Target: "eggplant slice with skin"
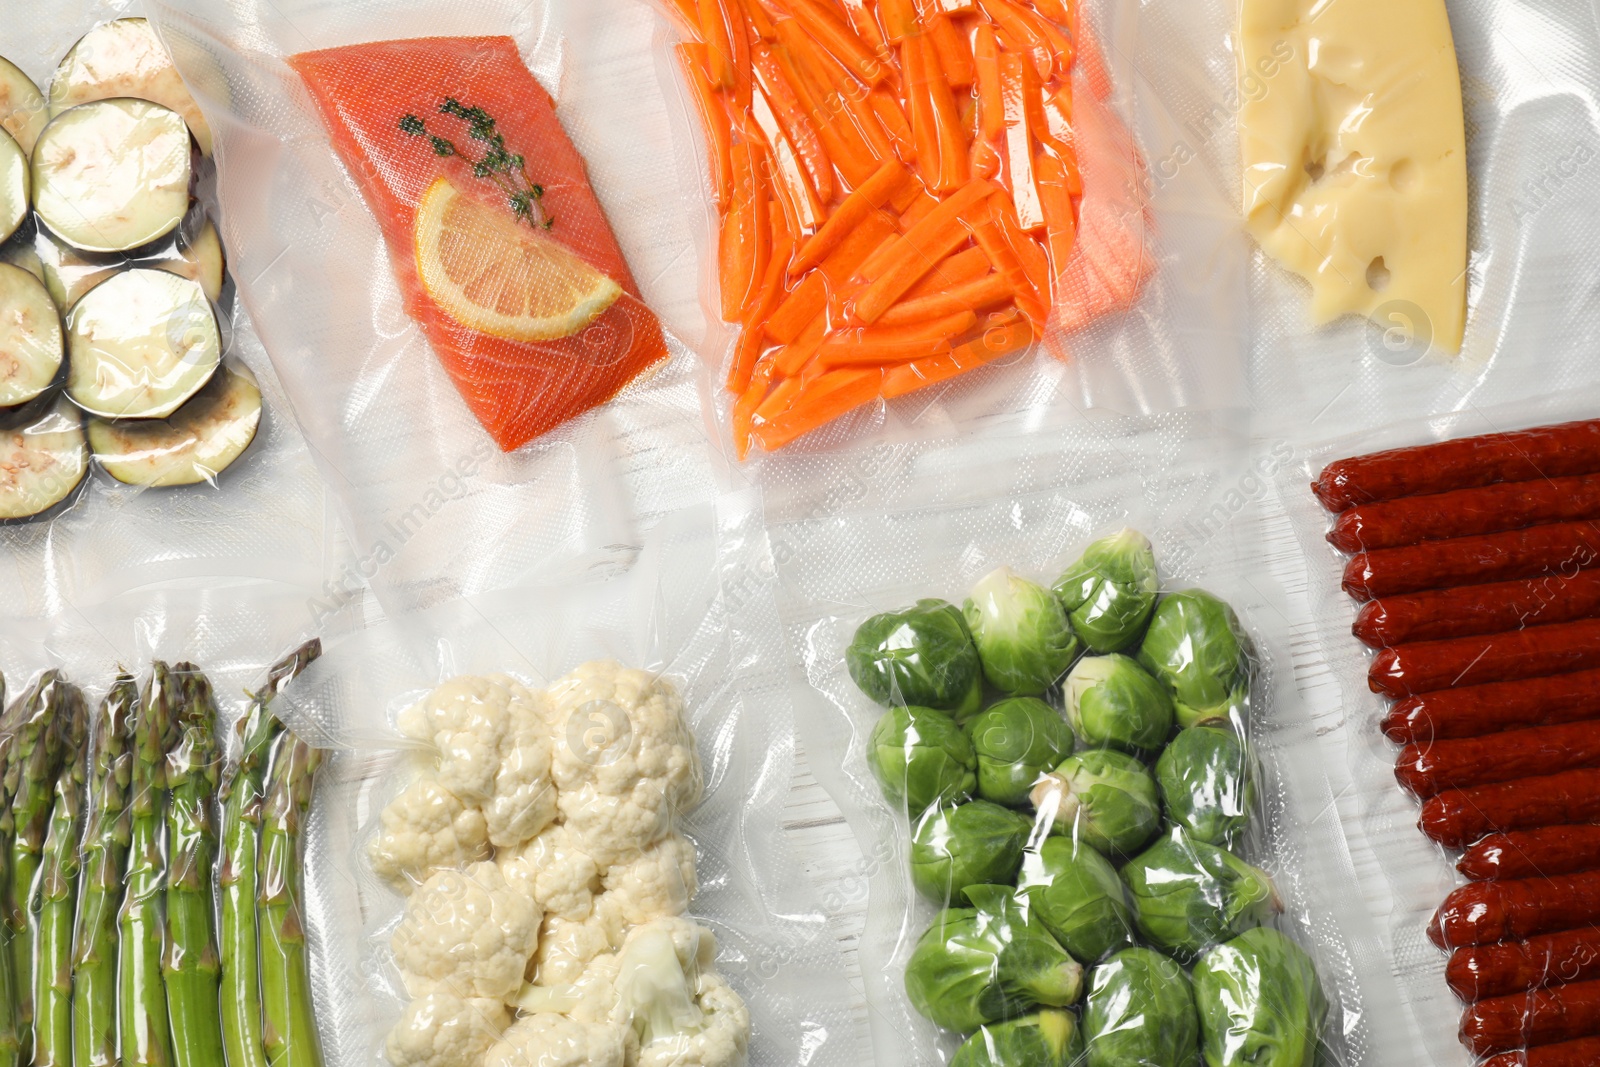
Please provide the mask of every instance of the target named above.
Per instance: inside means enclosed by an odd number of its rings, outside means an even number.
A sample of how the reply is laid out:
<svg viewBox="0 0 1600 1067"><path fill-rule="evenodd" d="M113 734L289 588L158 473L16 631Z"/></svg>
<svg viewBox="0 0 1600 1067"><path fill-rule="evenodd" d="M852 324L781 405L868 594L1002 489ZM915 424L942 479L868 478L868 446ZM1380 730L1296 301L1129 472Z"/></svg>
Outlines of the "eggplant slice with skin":
<svg viewBox="0 0 1600 1067"><path fill-rule="evenodd" d="M11 422L0 429L0 522L14 522L39 516L67 499L83 481L88 469L88 453L81 411L59 397L54 403L28 412L28 416Z"/></svg>
<svg viewBox="0 0 1600 1067"><path fill-rule="evenodd" d="M30 192L30 174L27 154L10 134L0 131L0 241L8 240L27 220Z"/></svg>
<svg viewBox="0 0 1600 1067"><path fill-rule="evenodd" d="M59 313L44 284L21 267L0 262L0 408L14 407L34 401L57 380L64 356L64 338Z"/></svg>
<svg viewBox="0 0 1600 1067"><path fill-rule="evenodd" d="M148 101L124 98L92 102L67 110L53 119L40 136L32 158L33 201L40 218L54 234L75 247L90 252L126 252L143 247L177 230L189 208L194 159L187 127L176 112Z"/></svg>
<svg viewBox="0 0 1600 1067"><path fill-rule="evenodd" d="M258 430L262 414L262 395L248 367L226 364L205 387L168 419L110 421L91 416L87 436L94 458L110 476L125 484L150 487L177 486L213 481L248 449Z"/></svg>
<svg viewBox="0 0 1600 1067"><path fill-rule="evenodd" d="M100 283L128 268L150 268L164 270L200 283L207 299L219 303L225 276L225 262L220 239L203 206L197 202L191 208L191 214L177 233L137 258L119 254L97 254L80 251L44 230L35 241L35 250L46 284L59 307L69 311L83 295Z"/></svg>
<svg viewBox="0 0 1600 1067"><path fill-rule="evenodd" d="M146 418L163 419L173 414L211 379L221 361L222 341L218 318L199 283L162 270L134 269L119 273L89 291L73 307L67 316L68 396L89 413L112 419Z"/></svg>
<svg viewBox="0 0 1600 1067"><path fill-rule="evenodd" d="M164 45L146 19L134 17L114 20L95 27L74 45L57 67L50 84L49 103L52 116L87 102L125 97L147 100L171 109L183 117L204 156L212 152L212 134L200 110Z"/></svg>
<svg viewBox="0 0 1600 1067"><path fill-rule="evenodd" d="M50 117L46 99L29 76L9 61L0 56L0 128L13 137L26 154L31 154L36 141Z"/></svg>

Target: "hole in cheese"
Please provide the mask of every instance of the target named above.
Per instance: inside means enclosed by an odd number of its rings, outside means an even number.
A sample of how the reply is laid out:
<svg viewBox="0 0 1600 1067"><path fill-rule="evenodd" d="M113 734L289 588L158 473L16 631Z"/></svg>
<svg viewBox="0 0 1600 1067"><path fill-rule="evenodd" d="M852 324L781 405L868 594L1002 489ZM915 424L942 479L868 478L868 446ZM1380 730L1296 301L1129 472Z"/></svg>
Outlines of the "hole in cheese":
<svg viewBox="0 0 1600 1067"><path fill-rule="evenodd" d="M1391 185L1396 191L1407 192L1414 188L1418 179L1418 167L1410 158L1403 158L1394 163L1390 170L1389 179Z"/></svg>
<svg viewBox="0 0 1600 1067"><path fill-rule="evenodd" d="M1386 266L1383 257L1379 256L1373 259L1369 264L1366 271L1366 282L1369 288L1375 292L1380 292L1387 288L1390 281L1390 272Z"/></svg>

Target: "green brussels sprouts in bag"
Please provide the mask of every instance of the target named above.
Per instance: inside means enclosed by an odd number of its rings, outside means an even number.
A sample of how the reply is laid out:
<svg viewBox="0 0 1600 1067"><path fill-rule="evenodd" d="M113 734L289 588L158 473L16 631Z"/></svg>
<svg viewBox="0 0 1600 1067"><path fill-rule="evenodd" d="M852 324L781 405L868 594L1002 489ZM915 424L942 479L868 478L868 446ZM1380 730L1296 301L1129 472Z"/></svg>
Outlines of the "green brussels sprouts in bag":
<svg viewBox="0 0 1600 1067"><path fill-rule="evenodd" d="M1124 866L1120 873L1131 894L1137 927L1147 941L1182 958L1190 958L1207 947L1227 940L1260 923L1271 913L1281 910L1281 903L1267 874L1223 849L1188 837L1180 827L1174 829Z"/></svg>
<svg viewBox="0 0 1600 1067"><path fill-rule="evenodd" d="M1209 1067L1317 1067L1319 1039L1328 1011L1328 1002L1313 962L1303 949L1277 930L1260 926L1206 952L1193 967L1193 988L1200 1018L1203 1054Z"/></svg>
<svg viewBox="0 0 1600 1067"><path fill-rule="evenodd" d="M1199 1024L1190 979L1176 962L1150 949L1135 946L1117 953L1092 970L1082 1024L1090 1067L1199 1067Z"/></svg>
<svg viewBox="0 0 1600 1067"><path fill-rule="evenodd" d="M976 784L976 757L968 737L950 716L937 710L913 706L892 707L879 718L868 739L866 755L871 770L887 798L894 803L903 803L911 815L918 815L931 804L941 801L961 801L970 796Z"/></svg>
<svg viewBox="0 0 1600 1067"><path fill-rule="evenodd" d="M966 890L973 907L944 909L920 938L907 964L903 981L914 1008L940 1026L963 1033L1039 1007L1067 1007L1077 1001L1082 991L1082 968L1016 900L1012 888L981 884Z"/></svg>
<svg viewBox="0 0 1600 1067"><path fill-rule="evenodd" d="M1163 751L1156 764L1156 777L1169 818L1187 831L1190 838L1227 848L1245 831L1255 800L1253 765L1246 744L1230 726L1199 725L1181 732Z"/></svg>
<svg viewBox="0 0 1600 1067"><path fill-rule="evenodd" d="M1144 844L1160 826L1160 805L1155 783L1146 767L1136 758L1112 749L1093 749L1070 757L1037 783L1029 795L1041 817L1053 821L1056 831L1072 836L1103 853L1130 853Z"/></svg>
<svg viewBox="0 0 1600 1067"><path fill-rule="evenodd" d="M1083 1041L1076 1017L1070 1011L1044 1010L1037 1013L982 1027L963 1044L952 1059L950 1067L1070 1067L1083 1055Z"/></svg>
<svg viewBox="0 0 1600 1067"><path fill-rule="evenodd" d="M1059 601L1050 591L1001 567L979 580L964 605L964 615L978 651L985 677L998 689L1012 695L1036 695L1044 692L1071 666L1081 649Z"/></svg>
<svg viewBox="0 0 1600 1067"><path fill-rule="evenodd" d="M1074 750L1073 733L1058 712L1048 704L1034 697L1017 697L998 702L970 721L966 727L978 758L977 787L979 796L998 804L1021 806L1027 802L1030 790L1042 775L1053 769Z"/></svg>
<svg viewBox="0 0 1600 1067"><path fill-rule="evenodd" d="M861 624L846 652L846 665L853 680L866 696L883 706L912 705L950 712L960 721L980 711L982 699L982 668L977 649L960 610L944 600L922 599L909 609L872 616Z"/></svg>
<svg viewBox="0 0 1600 1067"><path fill-rule="evenodd" d="M963 900L962 892L971 885L1012 882L1023 859L1023 850L1033 826L1031 820L1015 811L981 800L957 805L935 805L926 810L916 824L910 851L910 866L913 883L922 894L944 906Z"/></svg>
<svg viewBox="0 0 1600 1067"><path fill-rule="evenodd" d="M1178 723L1184 727L1211 720L1231 718L1231 713L1246 708L1249 697L1252 648L1231 606L1204 590L1193 589L1167 596L1157 605L1138 653L1139 662L1167 688L1173 699Z"/></svg>
<svg viewBox="0 0 1600 1067"><path fill-rule="evenodd" d="M1158 576L1151 542L1136 530L1125 529L1119 533L1091 543L1077 562L1070 566L1052 588L1067 612L1072 629L1088 649L1097 653L1121 652L1138 643L1158 599Z"/></svg>
<svg viewBox="0 0 1600 1067"><path fill-rule="evenodd" d="M1067 718L1075 732L1090 746L1109 746L1132 752L1153 752L1165 742L1173 727L1174 711L1172 700L1164 687L1132 658L1118 654L1081 658L1063 683Z"/></svg>
<svg viewBox="0 0 1600 1067"><path fill-rule="evenodd" d="M1036 849L1024 853L1018 888L1026 897L1032 911L1063 947L1077 959L1090 964L1111 952L1132 943L1133 921L1123 884L1114 867L1097 850L1065 837L1049 837Z"/></svg>

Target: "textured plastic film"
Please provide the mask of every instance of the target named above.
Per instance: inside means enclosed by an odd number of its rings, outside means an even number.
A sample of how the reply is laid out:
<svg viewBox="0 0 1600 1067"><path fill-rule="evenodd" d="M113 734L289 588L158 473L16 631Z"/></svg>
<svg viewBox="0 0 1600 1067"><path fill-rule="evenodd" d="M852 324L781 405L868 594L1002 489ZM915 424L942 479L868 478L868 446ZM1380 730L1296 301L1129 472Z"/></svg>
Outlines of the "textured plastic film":
<svg viewBox="0 0 1600 1067"><path fill-rule="evenodd" d="M232 209L223 221L243 302L266 328L263 338L354 542L358 569L391 611L614 563L658 515L707 496L713 487L695 358L672 338L696 312L684 265L690 248L686 222L662 194L675 180L665 105L647 56L659 20L645 5L626 0L584 5L524 4L477 0L445 4L380 2L218 5L178 0L152 5L152 15L189 67L221 73L214 90L197 84L197 95L217 132L220 187ZM639 293L667 328L669 355L608 402L505 454L475 418L409 308L381 229L352 173L340 162L312 96L287 63L288 56L366 41L436 36L510 36L528 70L555 102L555 113L579 155ZM435 109L423 122L467 145L462 124ZM522 152L533 166L538 147Z"/></svg>
<svg viewBox="0 0 1600 1067"><path fill-rule="evenodd" d="M216 296L224 346L224 366L243 367L256 379L263 396L263 416L250 449L210 484L145 489L115 481L92 461L83 483L66 501L37 519L5 527L0 535L8 549L5 569L18 613L47 619L70 603L102 599L143 583L206 574L278 579L314 588L324 577L327 531L323 492L313 463L247 313L237 303L231 282ZM0 52L45 88L57 64L79 38L105 20L144 13L135 4L106 0L66 4L29 3L18 4L0 31ZM184 268L183 253L198 233L202 217L193 208L178 232L132 259L102 256L93 264L60 252L61 245L36 236L30 221L6 248L6 258L57 281L58 299L70 303L116 266ZM198 207L219 223L222 219L208 160L199 166ZM37 265L44 257L55 257L47 272Z"/></svg>
<svg viewBox="0 0 1600 1067"><path fill-rule="evenodd" d="M1334 1063L1378 1062L1379 1051L1399 1035L1388 1011L1387 964L1360 899L1312 726L1285 670L1282 594L1254 564L1238 518L1260 498L1273 474L1293 457L1283 448L1247 459L1241 439L1195 414L1148 419L1104 419L1091 431L989 438L981 449L881 446L843 477L829 477L809 492L769 499L770 545L786 632L804 672L800 741L820 782L836 799L862 850L858 869L833 904L838 922L860 934L855 963L864 979L879 1063L923 1063L949 1056L956 1045L913 1009L901 981L906 961L936 909L913 890L908 864L911 829L904 814L885 801L865 759L864 742L883 709L861 693L845 668L844 653L858 625L875 612L902 609L920 597L942 597L958 605L976 580L1001 564L1036 582L1051 583L1090 541L1132 525L1155 545L1163 591L1202 586L1232 604L1255 645L1255 680L1245 728L1261 772L1244 857L1270 874L1284 909L1272 922L1312 954L1333 1008L1321 1037ZM1204 464L1188 457L1202 438L1215 444Z"/></svg>
<svg viewBox="0 0 1600 1067"><path fill-rule="evenodd" d="M1465 1007L1446 982L1447 954L1430 942L1427 931L1437 909L1464 880L1455 867L1463 852L1438 846L1420 830L1421 801L1395 781L1401 746L1385 737L1384 726L1394 699L1371 689L1368 675L1379 655L1352 634L1360 605L1340 587L1349 557L1326 539L1339 524L1311 493L1310 485L1330 461L1391 449L1560 423L1593 415L1578 397L1553 395L1539 400L1472 408L1426 420L1398 421L1367 432L1337 437L1305 447L1280 473L1274 489L1281 506L1271 509L1287 517L1280 534L1304 553L1310 620L1307 629L1332 675L1350 728L1347 757L1355 795L1352 807L1390 890L1388 915L1381 916L1395 974L1422 1053L1441 1066L1471 1063L1472 1055L1457 1041ZM1474 850L1477 874L1512 878L1545 874L1567 877L1557 863L1542 862L1540 872L1513 869L1515 856L1493 853L1491 838ZM1582 697L1552 703L1539 712L1539 722L1560 720L1559 706L1571 706L1574 717L1584 715ZM1513 752L1495 746L1493 733L1484 736L1486 766L1498 767L1515 757ZM1425 774L1407 777L1426 796L1438 791ZM1488 708L1472 715L1480 728L1496 712ZM1580 591L1585 572L1579 570L1571 584ZM1582 854L1582 840L1571 840L1570 846ZM1496 731L1516 724L1492 723ZM1588 819L1574 810L1572 820ZM1547 773L1531 767L1525 773Z"/></svg>
<svg viewBox="0 0 1600 1067"><path fill-rule="evenodd" d="M452 676L507 673L538 690L585 661L610 659L657 674L678 691L698 745L705 798L677 822L697 853L698 885L688 916L711 930L719 946L715 966L750 1008L752 1064L862 1062L865 1034L857 1035L835 936L780 828L791 779L795 743L781 636L770 593L728 594L754 546L733 529L720 536L710 507L679 514L657 526L631 570L606 582L570 582L472 598L385 623L327 647L326 654L285 692L280 708L290 726L317 744L335 748L312 824L308 912L317 944L317 1003L329 1064L384 1063L384 1038L400 1017L405 995L389 944L407 901L376 874L367 857L383 809L409 782L417 749L395 727L399 713ZM481 888L494 880L486 870L473 884Z"/></svg>

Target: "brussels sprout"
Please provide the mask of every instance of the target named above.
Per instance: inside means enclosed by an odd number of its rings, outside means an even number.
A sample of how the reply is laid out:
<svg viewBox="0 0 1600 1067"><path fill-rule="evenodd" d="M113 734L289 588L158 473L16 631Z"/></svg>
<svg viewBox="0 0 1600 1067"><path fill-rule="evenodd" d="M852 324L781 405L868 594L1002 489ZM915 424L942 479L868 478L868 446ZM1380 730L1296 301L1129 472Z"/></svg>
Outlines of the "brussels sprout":
<svg viewBox="0 0 1600 1067"><path fill-rule="evenodd" d="M1193 839L1228 848L1245 829L1255 800L1254 774L1246 743L1228 726L1199 725L1181 732L1165 749L1156 763L1156 776L1169 819L1183 827Z"/></svg>
<svg viewBox="0 0 1600 1067"><path fill-rule="evenodd" d="M1297 945L1277 930L1260 926L1206 952L1193 967L1193 987L1200 1019L1202 1048L1209 1067L1317 1067L1320 1035L1329 1005L1311 958Z"/></svg>
<svg viewBox="0 0 1600 1067"><path fill-rule="evenodd" d="M1025 851L1018 886L1036 916L1068 952L1081 961L1092 962L1132 942L1132 916L1126 900L1126 890L1114 867L1098 852L1067 837L1048 837L1038 849Z"/></svg>
<svg viewBox="0 0 1600 1067"><path fill-rule="evenodd" d="M1189 838L1181 828L1175 828L1122 868L1121 874L1130 891L1136 923L1145 939L1158 947L1186 958L1257 925L1269 914L1282 908L1268 875L1219 847Z"/></svg>
<svg viewBox="0 0 1600 1067"><path fill-rule="evenodd" d="M1160 806L1155 783L1146 767L1136 758L1112 749L1095 749L1069 757L1034 787L1029 796L1042 817L1053 820L1057 831L1070 834L1103 853L1129 853L1143 845L1160 826Z"/></svg>
<svg viewBox="0 0 1600 1067"><path fill-rule="evenodd" d="M1019 697L1000 701L977 716L966 727L978 758L977 787L979 796L996 803L1019 807L1027 802L1029 791L1041 776L1054 768L1073 751L1074 743L1072 732L1058 712L1047 703L1032 697Z"/></svg>
<svg viewBox="0 0 1600 1067"><path fill-rule="evenodd" d="M943 906L964 899L962 893L969 885L1012 882L1022 861L1022 852L1032 828L1031 820L1017 812L986 801L978 800L958 805L935 805L926 810L916 825L910 853L912 882L921 893Z"/></svg>
<svg viewBox="0 0 1600 1067"><path fill-rule="evenodd" d="M944 909L918 942L906 966L905 985L914 1008L940 1026L964 1033L1040 1006L1065 1008L1078 1000L1082 990L1082 968L1015 899L1014 889L980 884L966 890L973 907Z"/></svg>
<svg viewBox="0 0 1600 1067"><path fill-rule="evenodd" d="M1083 1042L1076 1018L1070 1011L1044 1010L1038 1013L982 1027L965 1042L953 1057L950 1067L1071 1067L1083 1053Z"/></svg>
<svg viewBox="0 0 1600 1067"><path fill-rule="evenodd" d="M1001 567L977 582L964 606L965 618L976 644L985 677L997 688L1011 695L1035 695L1042 693L1071 666L1081 649L1060 603L1051 592Z"/></svg>
<svg viewBox="0 0 1600 1067"><path fill-rule="evenodd" d="M1063 685L1067 717L1076 733L1089 745L1106 745L1132 752L1153 751L1161 746L1172 730L1174 711L1172 701L1165 688L1133 659L1125 655L1112 654L1085 658L1075 665Z"/></svg>
<svg viewBox="0 0 1600 1067"><path fill-rule="evenodd" d="M1167 596L1158 604L1138 654L1139 662L1166 686L1173 698L1178 725L1187 727L1203 721L1232 718L1230 713L1248 706L1251 646L1231 606L1204 590L1194 589Z"/></svg>
<svg viewBox="0 0 1600 1067"><path fill-rule="evenodd" d="M913 817L937 801L960 801L969 797L976 785L976 756L965 733L948 714L924 707L902 706L883 713L872 730L867 747L868 764L890 802L903 803Z"/></svg>
<svg viewBox="0 0 1600 1067"><path fill-rule="evenodd" d="M1120 951L1095 968L1091 975L1082 1024L1088 1052L1088 1067L1198 1067L1200 1060L1198 1044L1199 1023L1190 979L1176 962L1150 949L1137 947Z"/></svg>
<svg viewBox="0 0 1600 1067"><path fill-rule="evenodd" d="M961 721L978 712L982 701L982 669L977 649L960 610L944 600L924 599L906 610L874 615L859 626L846 653L847 670L862 692L882 706L911 705L948 711Z"/></svg>
<svg viewBox="0 0 1600 1067"><path fill-rule="evenodd" d="M1123 651L1138 643L1158 598L1158 582L1155 558L1149 540L1135 530L1125 529L1119 533L1092 543L1077 562L1070 566L1053 587L1068 614L1073 631L1090 650L1099 653Z"/></svg>

